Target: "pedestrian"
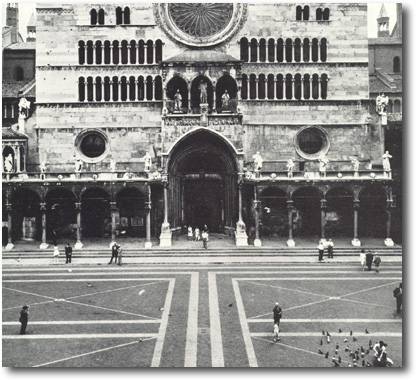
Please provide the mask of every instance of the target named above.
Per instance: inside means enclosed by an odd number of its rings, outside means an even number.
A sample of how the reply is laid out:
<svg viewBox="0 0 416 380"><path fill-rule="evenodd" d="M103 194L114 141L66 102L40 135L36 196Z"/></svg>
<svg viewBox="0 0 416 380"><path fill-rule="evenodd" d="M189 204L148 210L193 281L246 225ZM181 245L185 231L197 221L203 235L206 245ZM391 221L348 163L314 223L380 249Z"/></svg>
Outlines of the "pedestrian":
<svg viewBox="0 0 416 380"><path fill-rule="evenodd" d="M373 365L377 367L385 367L387 362L387 344L382 341L379 341L379 342L375 344L373 349L375 354L374 357Z"/></svg>
<svg viewBox="0 0 416 380"><path fill-rule="evenodd" d="M187 231L187 237L188 241L191 241L193 238L193 230L192 226L188 226Z"/></svg>
<svg viewBox="0 0 416 380"><path fill-rule="evenodd" d="M72 261L72 248L69 243L68 241L65 247L66 264L71 263Z"/></svg>
<svg viewBox="0 0 416 380"><path fill-rule="evenodd" d="M112 254L110 261L108 264L112 264L114 258L114 260L116 265L117 261L118 249L118 244L115 242L114 242L111 248Z"/></svg>
<svg viewBox="0 0 416 380"><path fill-rule="evenodd" d="M334 243L332 239L329 239L327 247L328 253L328 258L333 258L334 247Z"/></svg>
<svg viewBox="0 0 416 380"><path fill-rule="evenodd" d="M122 249L120 245L117 245L117 254L116 261L118 261L117 263L120 267L122 264Z"/></svg>
<svg viewBox="0 0 416 380"><path fill-rule="evenodd" d="M59 249L57 245L55 245L53 250L53 254L54 264L58 264L59 262Z"/></svg>
<svg viewBox="0 0 416 380"><path fill-rule="evenodd" d="M27 328L29 312L28 313L29 307L30 306L24 305L21 310L20 313L19 321L21 324L20 334L23 335L26 333L26 328Z"/></svg>
<svg viewBox="0 0 416 380"><path fill-rule="evenodd" d="M366 256L366 265L368 269L368 271L370 271L372 270L373 258L374 256L371 251L367 251Z"/></svg>
<svg viewBox="0 0 416 380"><path fill-rule="evenodd" d="M402 283L400 283L399 287L395 288L393 292L393 295L396 299L396 310L397 314L399 314L401 313L402 303Z"/></svg>
<svg viewBox="0 0 416 380"><path fill-rule="evenodd" d="M318 256L319 262L322 262L323 260L324 250L324 246L322 240L320 240L317 249L318 247Z"/></svg>
<svg viewBox="0 0 416 380"><path fill-rule="evenodd" d="M276 302L274 307L273 310L274 324L277 324L279 327L280 329L280 322L282 315L282 309L278 302Z"/></svg>
<svg viewBox="0 0 416 380"><path fill-rule="evenodd" d="M381 259L379 255L378 257L377 251L373 262L375 266L376 273L379 273L379 268L381 263Z"/></svg>
<svg viewBox="0 0 416 380"><path fill-rule="evenodd" d="M194 240L196 241L200 241L201 239L201 235L200 230L197 226L195 229L195 231Z"/></svg>
<svg viewBox="0 0 416 380"><path fill-rule="evenodd" d="M274 333L273 340L275 343L280 341L279 334L279 327L277 323L275 323L274 326Z"/></svg>
<svg viewBox="0 0 416 380"><path fill-rule="evenodd" d="M361 249L360 256L360 262L362 269L362 271L364 271L366 262L366 254L364 249Z"/></svg>
<svg viewBox="0 0 416 380"><path fill-rule="evenodd" d="M203 243L203 248L206 249L207 249L208 239L209 241L209 235L207 227L206 229L204 228L201 235Z"/></svg>

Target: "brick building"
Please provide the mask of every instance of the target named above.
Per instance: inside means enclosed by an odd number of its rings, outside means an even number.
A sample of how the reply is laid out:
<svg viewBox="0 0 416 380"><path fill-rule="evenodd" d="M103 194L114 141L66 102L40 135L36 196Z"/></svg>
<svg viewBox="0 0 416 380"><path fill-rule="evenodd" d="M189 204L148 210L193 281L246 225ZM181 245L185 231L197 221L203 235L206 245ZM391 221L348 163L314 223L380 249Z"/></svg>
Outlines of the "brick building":
<svg viewBox="0 0 416 380"><path fill-rule="evenodd" d="M9 248L20 239L41 240L41 248L61 237L72 236L80 247L91 238L114 241L119 233L143 239L146 248L159 239L160 246L169 246L174 236L183 233L186 225L199 226L207 224L210 231L227 235L239 246L250 244L261 245L261 238L282 240L292 247L298 237L321 238L347 237L354 245L360 245L360 238L371 237L392 245L390 233L392 194L390 173L380 169L384 147L384 133L370 120L369 71L366 4L182 4L39 5L37 9L36 40L36 139L28 141L38 150L37 168L25 173L6 173L3 178L3 202L9 230Z"/></svg>

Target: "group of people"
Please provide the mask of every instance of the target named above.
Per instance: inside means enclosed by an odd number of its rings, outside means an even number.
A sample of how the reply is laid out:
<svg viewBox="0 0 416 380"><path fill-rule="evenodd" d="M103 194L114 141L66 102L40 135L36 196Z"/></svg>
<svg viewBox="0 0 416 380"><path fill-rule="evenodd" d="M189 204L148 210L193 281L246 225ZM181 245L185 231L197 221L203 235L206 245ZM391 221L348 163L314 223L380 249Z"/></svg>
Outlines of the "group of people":
<svg viewBox="0 0 416 380"><path fill-rule="evenodd" d="M203 244L203 248L206 249L208 248L209 232L208 227L205 223L201 231L198 227L193 228L192 226L188 226L187 229L187 237L189 241L201 241L202 239Z"/></svg>
<svg viewBox="0 0 416 380"><path fill-rule="evenodd" d="M369 250L361 249L360 256L360 263L363 271L364 271L366 266L368 271L372 271L372 266L374 263L376 273L379 273L381 261L381 259L377 252L373 252Z"/></svg>
<svg viewBox="0 0 416 380"><path fill-rule="evenodd" d="M72 263L72 247L69 242L67 242L64 249L65 253L65 257L66 259L65 264L69 264ZM53 250L53 256L54 264L58 264L59 262L60 251L59 250L58 244L55 242Z"/></svg>
<svg viewBox="0 0 416 380"><path fill-rule="evenodd" d="M115 242L111 245L111 258L109 263L107 264L112 264L114 258L114 264L120 265L121 267L122 263L122 250L120 245Z"/></svg>
<svg viewBox="0 0 416 380"><path fill-rule="evenodd" d="M334 243L332 239L326 240L322 239L319 241L318 248L318 259L320 263L321 261L322 263L324 255L326 249L327 251L327 255L328 259L332 259L334 256Z"/></svg>

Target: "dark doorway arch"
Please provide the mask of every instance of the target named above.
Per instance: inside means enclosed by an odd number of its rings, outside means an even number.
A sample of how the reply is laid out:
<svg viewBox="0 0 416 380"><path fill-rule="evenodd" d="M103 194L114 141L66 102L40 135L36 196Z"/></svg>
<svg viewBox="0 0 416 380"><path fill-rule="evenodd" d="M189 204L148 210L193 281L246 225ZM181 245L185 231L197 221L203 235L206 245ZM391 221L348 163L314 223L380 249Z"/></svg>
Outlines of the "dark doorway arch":
<svg viewBox="0 0 416 380"><path fill-rule="evenodd" d="M13 194L12 201L13 208L12 223L12 234L13 240L26 240L30 241L33 240L40 241L42 233L41 228L40 196L35 191L27 189L19 189Z"/></svg>
<svg viewBox="0 0 416 380"><path fill-rule="evenodd" d="M237 198L237 170L236 153L233 147L223 137L216 133L205 129L200 129L190 133L176 144L170 153L168 162L171 227L177 228L189 225L202 227L205 223L212 232L230 231L234 228L237 210L236 204Z"/></svg>
<svg viewBox="0 0 416 380"><path fill-rule="evenodd" d="M283 237L288 235L288 222L287 199L287 195L283 190L276 188L270 187L263 190L260 194L259 199L261 202L261 232L262 236L276 236Z"/></svg>
<svg viewBox="0 0 416 380"><path fill-rule="evenodd" d="M371 185L364 188L360 193L359 198L360 202L359 215L359 220L358 224L359 228L359 236L362 237L385 238L386 232L386 222L387 218L386 211L386 206L387 196L383 187L379 185Z"/></svg>
<svg viewBox="0 0 416 380"><path fill-rule="evenodd" d="M217 112L222 112L222 97L226 89L229 96L229 111L236 112L237 84L233 77L227 74L218 79L216 86L216 108Z"/></svg>
<svg viewBox="0 0 416 380"><path fill-rule="evenodd" d="M133 237L145 237L145 195L135 187L128 187L123 189L117 194L116 198L120 221L119 228L122 235Z"/></svg>
<svg viewBox="0 0 416 380"><path fill-rule="evenodd" d="M312 237L317 238L320 234L320 207L321 193L316 187L303 187L298 189L293 193L292 198L294 202L293 227L294 235L300 237Z"/></svg>
<svg viewBox="0 0 416 380"><path fill-rule="evenodd" d="M327 238L342 237L346 237L351 238L353 235L353 194L349 189L338 187L328 191L326 195L327 204L325 229Z"/></svg>
<svg viewBox="0 0 416 380"><path fill-rule="evenodd" d="M83 236L86 237L99 237L110 236L111 227L110 206L109 208L110 197L108 193L103 189L97 187L86 189L82 195L81 217Z"/></svg>
<svg viewBox="0 0 416 380"><path fill-rule="evenodd" d="M207 87L207 98L209 110L212 110L213 106L213 86L209 78L203 75L199 75L192 81L191 88L191 105L193 113L200 113L200 90L201 82L206 83Z"/></svg>

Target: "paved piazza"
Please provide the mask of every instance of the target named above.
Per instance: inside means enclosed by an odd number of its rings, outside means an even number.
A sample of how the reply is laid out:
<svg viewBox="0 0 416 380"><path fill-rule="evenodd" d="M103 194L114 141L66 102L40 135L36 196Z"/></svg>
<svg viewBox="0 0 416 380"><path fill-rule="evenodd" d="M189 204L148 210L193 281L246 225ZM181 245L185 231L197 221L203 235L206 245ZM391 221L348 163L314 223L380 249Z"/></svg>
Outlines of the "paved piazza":
<svg viewBox="0 0 416 380"><path fill-rule="evenodd" d="M10 367L150 367L222 367L331 367L337 343L342 366L353 364L346 347L354 351L362 346L367 350L369 343L382 339L388 343L388 353L396 366L402 366L402 318L395 313L395 302L391 291L402 281L401 262L385 264L380 273L362 272L357 263L313 263L185 265L126 265L122 267L104 265L8 266L3 267L3 365ZM272 343L273 322L271 309L277 299L283 307L283 318L281 322L281 343ZM27 335L19 335L18 315L23 304L30 304L30 318ZM330 344L322 334L322 330L331 333Z"/></svg>

